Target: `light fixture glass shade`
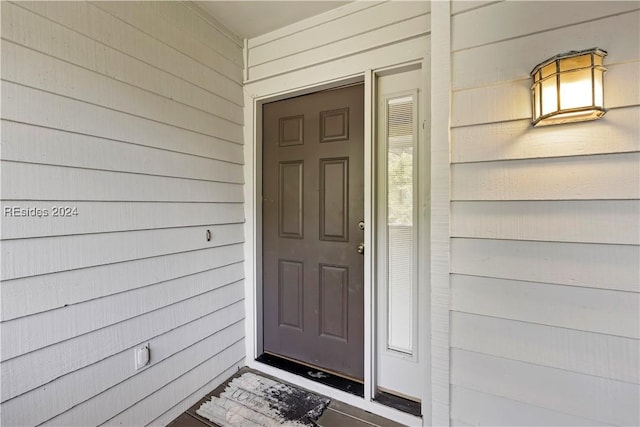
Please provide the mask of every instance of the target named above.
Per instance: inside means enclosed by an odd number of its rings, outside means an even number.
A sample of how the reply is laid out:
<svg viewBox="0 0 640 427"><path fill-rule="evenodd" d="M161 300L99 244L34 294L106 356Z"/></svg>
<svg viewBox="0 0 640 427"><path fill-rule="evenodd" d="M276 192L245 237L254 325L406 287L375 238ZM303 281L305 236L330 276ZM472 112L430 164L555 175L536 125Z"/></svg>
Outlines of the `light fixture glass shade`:
<svg viewBox="0 0 640 427"><path fill-rule="evenodd" d="M557 55L539 64L531 71L533 104L532 109L532 126L538 126L574 122L597 119L605 114L603 88L603 76L606 70L603 66L603 58L608 53L598 48L587 49L589 50L573 51Z"/></svg>

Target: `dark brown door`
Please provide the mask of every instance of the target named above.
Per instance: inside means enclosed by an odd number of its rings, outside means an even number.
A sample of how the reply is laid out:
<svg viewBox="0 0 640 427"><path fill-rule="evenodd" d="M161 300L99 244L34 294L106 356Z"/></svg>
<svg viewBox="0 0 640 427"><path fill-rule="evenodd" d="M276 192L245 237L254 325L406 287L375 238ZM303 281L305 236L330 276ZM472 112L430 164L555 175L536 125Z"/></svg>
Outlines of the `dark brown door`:
<svg viewBox="0 0 640 427"><path fill-rule="evenodd" d="M363 256L357 249L365 236L358 223L363 220L364 98L363 85L356 85L265 104L263 108L263 261L264 351L273 353L360 379L364 377Z"/></svg>

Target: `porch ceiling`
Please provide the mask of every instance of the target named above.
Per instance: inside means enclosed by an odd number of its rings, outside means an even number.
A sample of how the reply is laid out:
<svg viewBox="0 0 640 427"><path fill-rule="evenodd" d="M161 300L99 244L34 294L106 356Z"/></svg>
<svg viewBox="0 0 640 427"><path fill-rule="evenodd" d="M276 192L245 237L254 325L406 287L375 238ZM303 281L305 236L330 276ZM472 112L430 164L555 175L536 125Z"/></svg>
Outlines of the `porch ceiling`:
<svg viewBox="0 0 640 427"><path fill-rule="evenodd" d="M246 1L217 1L196 1L195 3L236 34L243 38L252 38L267 33L276 29L319 14L346 4L351 1Z"/></svg>

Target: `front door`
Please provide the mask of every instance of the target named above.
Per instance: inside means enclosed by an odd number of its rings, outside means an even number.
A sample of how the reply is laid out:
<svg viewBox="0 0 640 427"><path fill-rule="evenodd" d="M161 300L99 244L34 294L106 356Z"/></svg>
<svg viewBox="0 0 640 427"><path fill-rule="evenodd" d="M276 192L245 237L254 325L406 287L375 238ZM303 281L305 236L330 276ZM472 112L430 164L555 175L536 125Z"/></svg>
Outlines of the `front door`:
<svg viewBox="0 0 640 427"><path fill-rule="evenodd" d="M263 309L264 351L361 380L364 376L364 259L363 255L364 183L364 86L360 84L265 104L263 110Z"/></svg>

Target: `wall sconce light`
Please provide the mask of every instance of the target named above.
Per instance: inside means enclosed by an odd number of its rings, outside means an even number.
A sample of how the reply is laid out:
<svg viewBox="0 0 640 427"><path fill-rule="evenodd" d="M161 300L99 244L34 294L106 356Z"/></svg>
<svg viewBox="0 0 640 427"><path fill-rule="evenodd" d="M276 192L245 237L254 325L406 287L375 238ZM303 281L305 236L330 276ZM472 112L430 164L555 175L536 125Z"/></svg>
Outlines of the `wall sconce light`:
<svg viewBox="0 0 640 427"><path fill-rule="evenodd" d="M533 84L532 89L533 104L532 113L532 126L538 126L592 120L602 117L606 112L604 105L604 98L603 77L606 70L603 66L603 59L608 53L598 47L581 51L573 51L557 55L537 65L531 72Z"/></svg>

